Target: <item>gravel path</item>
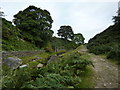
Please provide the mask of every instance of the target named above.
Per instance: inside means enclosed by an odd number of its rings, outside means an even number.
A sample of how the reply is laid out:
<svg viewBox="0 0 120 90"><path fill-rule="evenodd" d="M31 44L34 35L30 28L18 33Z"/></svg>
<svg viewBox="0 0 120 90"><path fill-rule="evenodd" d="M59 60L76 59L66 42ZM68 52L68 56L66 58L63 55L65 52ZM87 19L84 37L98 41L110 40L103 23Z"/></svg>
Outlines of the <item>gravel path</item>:
<svg viewBox="0 0 120 90"><path fill-rule="evenodd" d="M95 67L94 68L94 73L95 71L94 75L93 80L95 84L95 88L118 88L118 66L113 63L112 63L108 60L98 55L95 55L91 53L87 53L87 48L84 46L80 49L79 53L80 52L85 53L85 51L87 55L88 54L90 56L90 60L92 60Z"/></svg>

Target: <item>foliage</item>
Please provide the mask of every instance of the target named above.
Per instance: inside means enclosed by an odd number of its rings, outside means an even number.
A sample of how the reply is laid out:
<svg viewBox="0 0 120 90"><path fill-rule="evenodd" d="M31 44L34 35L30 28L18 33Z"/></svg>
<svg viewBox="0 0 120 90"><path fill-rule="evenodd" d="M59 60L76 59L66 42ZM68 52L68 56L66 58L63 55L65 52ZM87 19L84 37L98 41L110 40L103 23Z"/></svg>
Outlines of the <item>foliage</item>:
<svg viewBox="0 0 120 90"><path fill-rule="evenodd" d="M62 38L53 37L51 42L52 48L54 51L58 52L62 50L71 50L75 49L78 45L71 41L62 39Z"/></svg>
<svg viewBox="0 0 120 90"><path fill-rule="evenodd" d="M59 38L53 37L52 38L53 32L51 29L53 21L51 17L49 12L47 10L43 10L34 6L30 6L23 11L19 11L15 16L14 14L14 24L17 26L13 26L12 23L4 19L3 20L3 42L2 44L3 50L9 50L7 51L14 50L37 50L41 48L45 50L45 53L33 56L25 56L21 58L23 60L22 64L27 64L27 67L15 69L16 70L12 70L6 66L3 66L3 85L2 83L3 88L68 88L66 87L71 88L69 87L75 88L79 87L81 82L82 82L81 77L83 73L86 69L88 65L92 65L92 62L82 58L80 53L76 51L70 51L71 50L75 49L78 45L74 42L72 40L74 36L74 34L71 27L69 26L61 26L59 30L58 31L59 35L63 38ZM58 58L56 61L49 63L48 65L47 63L51 56L55 55L56 53ZM37 68L38 63L43 64L43 67L39 68ZM70 52L67 53L65 52L69 50Z"/></svg>
<svg viewBox="0 0 120 90"><path fill-rule="evenodd" d="M113 47L109 53L108 52L107 58L118 60L120 59L120 45L115 45L114 48Z"/></svg>
<svg viewBox="0 0 120 90"><path fill-rule="evenodd" d="M36 68L32 66L33 63L31 61L30 64L32 64L29 67L21 68L14 71L13 71L12 75L8 75L3 78L3 88L70 88L68 87L76 88L80 87L81 84L79 83L82 83L82 79L81 78L83 74L86 70L86 68L88 65L92 65L92 62L84 59L81 59L81 54L76 51L71 51L73 52L70 52L63 54L60 56L58 61L57 62L53 62L49 64L44 67L40 68Z"/></svg>
<svg viewBox="0 0 120 90"><path fill-rule="evenodd" d="M38 49L35 45L29 42L22 39L21 37L24 37L20 34L20 30L12 25L12 22L5 20L7 19L2 18L2 49L7 51L11 51L12 49L12 51L17 50L34 50Z"/></svg>
<svg viewBox="0 0 120 90"><path fill-rule="evenodd" d="M1 18L2 17L4 16L4 12L0 11L0 20Z"/></svg>
<svg viewBox="0 0 120 90"><path fill-rule="evenodd" d="M79 44L84 44L84 41L85 39L81 33L77 33L79 34L74 34L74 37L72 41L75 42L75 43L81 45Z"/></svg>
<svg viewBox="0 0 120 90"><path fill-rule="evenodd" d="M26 33L27 35L22 39L24 39L31 42L36 44L36 46L42 47L48 40L49 42L50 37L52 37L53 31L51 30L52 24L53 21L51 15L50 17L50 13L46 10L43 10L34 6L30 6L25 9L26 10L20 11L15 15L14 16L15 19L13 20L15 25L22 31L21 33L25 35Z"/></svg>
<svg viewBox="0 0 120 90"><path fill-rule="evenodd" d="M74 36L73 30L72 30L71 26L61 26L60 29L59 29L57 34L59 35L57 36L60 36L66 40L70 40L68 39L72 40Z"/></svg>
<svg viewBox="0 0 120 90"><path fill-rule="evenodd" d="M120 24L120 16L115 16L113 17L114 23L119 24Z"/></svg>
<svg viewBox="0 0 120 90"><path fill-rule="evenodd" d="M36 74L35 73L34 74L35 68L34 71L29 69L30 68L20 68L22 69L17 69L14 71L13 71L12 75L7 76L9 75L5 76L7 77L3 77L3 84L2 84L4 88L20 88L24 83L25 82L30 81L32 79L32 75Z"/></svg>
<svg viewBox="0 0 120 90"><path fill-rule="evenodd" d="M49 52L53 52L54 50L53 51L52 46L50 42L49 42L43 47L45 51L49 53Z"/></svg>
<svg viewBox="0 0 120 90"><path fill-rule="evenodd" d="M34 65L33 66L37 64L38 63L46 64L48 60L50 57L51 56L55 54L54 52L51 53L45 52L41 53L36 55L28 56L21 57L22 61L22 64L31 64L30 67L32 67L32 63ZM33 62L33 61L34 61L35 62Z"/></svg>
<svg viewBox="0 0 120 90"><path fill-rule="evenodd" d="M107 28L107 29L100 33L96 35L91 39L89 41L87 47L90 51L91 52L97 54L106 54L109 59L113 59L119 61L120 59L119 54L119 50L120 44L119 46L120 42L120 32L119 28L120 30L120 25L117 23L115 23L115 24Z"/></svg>
<svg viewBox="0 0 120 90"><path fill-rule="evenodd" d="M84 43L84 39L82 35L83 34L75 34L75 38L74 35L73 31L71 27L72 26L61 26L59 30L58 29L58 34L63 38L59 38L53 37L52 36L54 32L51 29L53 21L51 15L50 17L50 13L46 10L43 10L34 6L30 6L28 7L22 11L20 11L15 15L14 16L14 22L15 26L11 24L13 23L12 22L5 20L7 19L2 18L3 29L2 34L2 39L3 37L2 44L3 50L9 51L18 50L37 50L43 48L47 51L49 52L53 52L53 50L57 52L59 52L59 50L69 50L74 49L81 44L78 43ZM71 40L74 38L74 41Z"/></svg>
<svg viewBox="0 0 120 90"><path fill-rule="evenodd" d="M74 87L79 87L79 85L78 84L82 82L80 76L83 70L83 72L84 72L87 65L89 65L92 63L89 61L80 59L80 54L76 52L71 52L68 54L63 55L63 59L62 57L60 61L51 63L47 65L47 66L40 69L39 70L39 75L36 79L35 81L28 82L22 87L29 88L27 87L31 86L35 88L56 88L60 87L58 88L62 87L62 88L71 86Z"/></svg>

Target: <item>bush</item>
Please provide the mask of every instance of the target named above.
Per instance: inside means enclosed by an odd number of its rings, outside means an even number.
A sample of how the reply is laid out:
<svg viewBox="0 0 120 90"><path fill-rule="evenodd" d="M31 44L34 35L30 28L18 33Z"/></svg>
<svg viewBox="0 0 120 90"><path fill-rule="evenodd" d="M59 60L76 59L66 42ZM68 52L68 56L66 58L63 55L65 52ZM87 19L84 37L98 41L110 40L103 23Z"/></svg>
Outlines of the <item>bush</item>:
<svg viewBox="0 0 120 90"><path fill-rule="evenodd" d="M107 58L109 59L113 59L119 61L120 59L120 45L119 47L111 49L112 50L108 53Z"/></svg>
<svg viewBox="0 0 120 90"><path fill-rule="evenodd" d="M91 52L95 54L103 54L107 55L107 58L117 60L117 62L120 58L120 29L119 31L120 27L119 25L115 23L114 25L108 27L107 29L100 33L96 35L91 39L89 41L87 47L89 50Z"/></svg>
<svg viewBox="0 0 120 90"><path fill-rule="evenodd" d="M108 45L100 45L92 47L91 46L90 52L91 52L97 55L100 54L105 54L110 51L110 46Z"/></svg>
<svg viewBox="0 0 120 90"><path fill-rule="evenodd" d="M60 56L58 61L56 62L52 62L44 67L40 68L29 68L32 67L33 67L37 65L37 63L33 62L28 63L30 64L30 67L23 68L14 71L14 72L11 76L7 75L7 77L4 77L3 82L3 89L4 87L8 88L68 88L66 87L78 88L80 84L82 81L80 76L82 75L88 65L92 65L92 62L81 58L81 54L76 51L74 51L67 53L63 54ZM12 87L11 86L12 84Z"/></svg>
<svg viewBox="0 0 120 90"><path fill-rule="evenodd" d="M27 64L29 64L29 68L36 68L39 63L35 61L32 61Z"/></svg>
<svg viewBox="0 0 120 90"><path fill-rule="evenodd" d="M81 54L77 52L72 52L70 53L65 55L62 59L62 63L64 67L65 70L65 67L69 67L69 69L75 69L72 71L81 70L85 70L85 69L87 65L92 65L92 62L81 58L81 56L80 58Z"/></svg>

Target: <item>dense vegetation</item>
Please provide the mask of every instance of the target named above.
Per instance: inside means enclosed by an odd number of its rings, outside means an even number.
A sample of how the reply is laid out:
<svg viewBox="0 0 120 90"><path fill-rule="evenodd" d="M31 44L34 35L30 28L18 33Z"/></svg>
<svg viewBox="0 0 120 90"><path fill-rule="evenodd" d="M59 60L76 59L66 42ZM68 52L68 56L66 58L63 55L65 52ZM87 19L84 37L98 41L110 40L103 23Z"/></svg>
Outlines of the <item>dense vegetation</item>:
<svg viewBox="0 0 120 90"><path fill-rule="evenodd" d="M31 38L33 37L32 34L23 32L19 29L16 27L12 25L12 22L5 20L7 19L2 18L2 49L7 51L11 51L26 50L39 50L43 48L44 49L49 51L53 51L64 50L74 49L81 44L83 43L75 44L75 41L64 40L63 38L52 37L48 37L49 39L49 41L40 48L39 45L40 44L35 44L34 42L30 42L30 41L25 39L24 37ZM81 37L78 41L81 41ZM43 44L42 42L41 44Z"/></svg>
<svg viewBox="0 0 120 90"><path fill-rule="evenodd" d="M51 15L50 17L50 13L46 10L43 10L34 6L29 6L29 7L22 11L20 11L15 15L14 16L15 19L13 20L15 25L17 25L15 26L21 30L21 34L24 36L22 38L25 40L35 44L36 46L41 47L45 45L45 43L51 39L50 37L52 37L53 31L51 30L52 24L53 21Z"/></svg>
<svg viewBox="0 0 120 90"><path fill-rule="evenodd" d="M33 50L43 50L44 52L40 54L29 56L25 56L21 57L22 61L22 65L26 65L26 67L20 68L20 67L16 69L12 70L11 68L6 65L3 65L3 71L2 69L3 75L3 82L2 84L3 88L90 88L91 86L91 78L89 78L86 83L86 77L91 77L90 76L90 74L87 76L88 73L91 72L91 67L90 65L94 66L91 61L88 60L88 55L84 53L80 53L80 47L77 47L83 44L85 39L81 33L79 33L75 34L71 26L67 25L60 26L60 28L57 33L60 38L56 37L53 37L53 30L51 30L53 20L51 16L49 11L45 10L43 10L34 6L30 6L25 9L26 10L20 11L15 15L14 14L13 26L12 22L8 21L4 18L1 17L2 16L4 16L2 11L0 13L0 18L2 18L2 48L4 51ZM116 60L120 60L120 29L119 31L120 25L120 17L115 15L114 20L115 24L109 27L101 33L90 39L87 46L90 52L97 54L106 54L108 58ZM53 57L53 56L57 57L52 62L48 63L51 57ZM39 64L43 66L39 67L38 66Z"/></svg>
<svg viewBox="0 0 120 90"><path fill-rule="evenodd" d="M27 41L22 38L21 39L22 35L20 33L21 31L16 27L11 24L13 23L6 20L3 18L2 19L2 49L8 51L12 50L10 51L21 50L33 50L38 49L35 45Z"/></svg>
<svg viewBox="0 0 120 90"><path fill-rule="evenodd" d="M23 11L19 11L15 16L14 14L14 24L13 26L12 22L6 20L6 19L2 18L2 49L6 51L37 50L44 50L44 52L40 54L30 56L26 56L20 57L22 60L22 65L27 65L27 67L19 68L13 70L5 64L1 67L3 67L3 82L2 84L3 88L61 88L71 88L90 87L86 83L84 87L83 83L85 80L85 78L90 71L91 70L89 66L92 65L92 62L83 58L81 53L76 49L79 45L84 44L84 38L82 34L81 33L75 34L74 33L71 26L68 25L60 26L60 29L58 31L58 36L60 36L60 38L51 36L55 33L51 30L53 20L50 14L47 10L43 10L34 6L30 6ZM54 56L54 55L57 57L53 62L49 63L48 62L52 56ZM37 67L39 64L43 66L41 67Z"/></svg>
<svg viewBox="0 0 120 90"><path fill-rule="evenodd" d="M115 24L108 27L107 29L100 33L96 35L91 39L89 41L87 46L90 51L91 52L97 54L106 54L107 56L107 58L112 59L119 61L120 59L120 16L116 16L112 19L114 19Z"/></svg>
<svg viewBox="0 0 120 90"><path fill-rule="evenodd" d="M24 57L22 58L25 65L26 62L28 66L29 67L21 68L17 69L13 71L8 68L4 66L5 71L3 71L4 78L3 79L3 88L79 88L83 86L81 85L84 79L86 72L89 72L89 70L87 66L92 65L92 62L87 60L81 56L83 55L77 51L77 48L76 50L68 52L64 54L59 55L56 61L52 62L41 68L37 68L36 66L38 63L39 62L45 62L45 58L53 54L48 53L44 53L40 55L37 55L29 57ZM36 56L39 57L43 58L33 62L32 59L36 57ZM89 86L84 86L87 87ZM25 59L27 58L27 60Z"/></svg>
<svg viewBox="0 0 120 90"><path fill-rule="evenodd" d="M61 36L61 38L53 37L53 30L51 30L52 25L53 21L51 16L49 12L47 10L43 10L34 6L30 6L25 9L26 10L20 11L19 11L14 17L13 21L15 25L12 25L12 22L5 20L7 19L2 18L2 27L3 25L2 34L3 39L2 42L2 49L7 51L23 50L38 50L44 48L42 49L53 50L58 50L65 49L65 50L69 48L69 49L73 49L80 45L84 43L84 38L81 33L77 39L75 34L74 36L74 34L71 26L60 26L60 30L58 30L58 36ZM66 28L61 28L61 27L65 27ZM61 30L62 32L59 31ZM76 36L78 37L78 35ZM74 37L74 41L73 39Z"/></svg>

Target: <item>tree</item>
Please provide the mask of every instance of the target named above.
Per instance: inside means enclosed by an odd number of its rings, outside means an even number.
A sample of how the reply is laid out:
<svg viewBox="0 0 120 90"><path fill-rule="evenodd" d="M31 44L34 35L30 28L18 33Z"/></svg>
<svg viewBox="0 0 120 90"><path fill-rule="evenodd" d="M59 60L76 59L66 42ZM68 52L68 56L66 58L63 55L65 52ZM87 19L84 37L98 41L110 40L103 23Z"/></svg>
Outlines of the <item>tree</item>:
<svg viewBox="0 0 120 90"><path fill-rule="evenodd" d="M119 7L117 13L119 14L117 16L113 16L113 18L111 18L115 21L112 21L116 24L120 24L120 9Z"/></svg>
<svg viewBox="0 0 120 90"><path fill-rule="evenodd" d="M68 39L72 40L74 36L73 30L72 30L71 26L61 26L60 29L59 29L57 34L59 35L57 36L60 36L66 40L70 40Z"/></svg>
<svg viewBox="0 0 120 90"><path fill-rule="evenodd" d="M75 42L77 44L84 44L84 41L85 39L81 33L77 33L79 34L74 34L73 42Z"/></svg>
<svg viewBox="0 0 120 90"><path fill-rule="evenodd" d="M13 21L16 26L17 27L23 32L21 33L25 33L29 34L25 36L24 39L29 40L27 41L33 42L37 44L42 44L47 41L49 40L46 40L50 38L48 38L51 34L50 33L53 21L51 15L50 17L50 13L46 10L43 10L34 6L29 6L29 7L22 11L19 11L15 16L14 14L14 19Z"/></svg>
<svg viewBox="0 0 120 90"><path fill-rule="evenodd" d="M4 16L4 12L0 11L0 18Z"/></svg>
<svg viewBox="0 0 120 90"><path fill-rule="evenodd" d="M114 16L113 19L115 21L112 21L116 24L120 24L120 16Z"/></svg>
<svg viewBox="0 0 120 90"><path fill-rule="evenodd" d="M5 16L3 11L0 11L0 18L4 16ZM0 9L1 9L1 8L0 7Z"/></svg>

